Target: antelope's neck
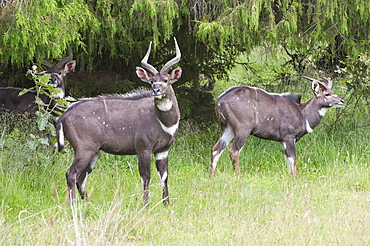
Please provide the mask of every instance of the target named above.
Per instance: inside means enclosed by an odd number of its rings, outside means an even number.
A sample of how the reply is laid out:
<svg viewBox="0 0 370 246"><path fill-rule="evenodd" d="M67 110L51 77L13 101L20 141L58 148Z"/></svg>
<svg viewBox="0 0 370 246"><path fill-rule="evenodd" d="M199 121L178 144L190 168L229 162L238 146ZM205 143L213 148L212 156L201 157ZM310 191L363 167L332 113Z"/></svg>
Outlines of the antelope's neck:
<svg viewBox="0 0 370 246"><path fill-rule="evenodd" d="M171 135L177 131L178 126L180 117L180 113L178 105L176 98L174 94L168 94L166 95L160 99L155 99L156 114L156 118L167 133L169 130Z"/></svg>
<svg viewBox="0 0 370 246"><path fill-rule="evenodd" d="M310 125L306 127L309 128L314 129L321 121L327 109L321 106L319 103L318 99L317 99L314 97L310 99L310 100L303 104L301 104L303 107L303 114L306 121L307 122L305 123Z"/></svg>

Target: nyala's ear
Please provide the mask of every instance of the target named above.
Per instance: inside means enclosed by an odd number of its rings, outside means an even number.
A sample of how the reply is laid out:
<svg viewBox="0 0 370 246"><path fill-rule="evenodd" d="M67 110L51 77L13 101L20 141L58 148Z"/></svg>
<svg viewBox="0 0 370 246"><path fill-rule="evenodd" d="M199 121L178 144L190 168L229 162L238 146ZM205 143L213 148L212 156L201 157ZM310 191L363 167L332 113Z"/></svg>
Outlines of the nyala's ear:
<svg viewBox="0 0 370 246"><path fill-rule="evenodd" d="M181 67L179 67L175 69L171 72L170 82L171 84L175 82L180 78L182 74L182 70Z"/></svg>
<svg viewBox="0 0 370 246"><path fill-rule="evenodd" d="M323 91L327 90L326 86L318 81L319 80L316 80L312 81L312 89L315 95L318 97L320 96L320 92Z"/></svg>
<svg viewBox="0 0 370 246"><path fill-rule="evenodd" d="M140 67L136 67L136 71L137 75L142 81L150 83L150 80L152 76L147 74L146 70Z"/></svg>
<svg viewBox="0 0 370 246"><path fill-rule="evenodd" d="M76 63L76 61L74 60L67 62L64 67L63 72L65 74L69 73L70 72L75 69Z"/></svg>

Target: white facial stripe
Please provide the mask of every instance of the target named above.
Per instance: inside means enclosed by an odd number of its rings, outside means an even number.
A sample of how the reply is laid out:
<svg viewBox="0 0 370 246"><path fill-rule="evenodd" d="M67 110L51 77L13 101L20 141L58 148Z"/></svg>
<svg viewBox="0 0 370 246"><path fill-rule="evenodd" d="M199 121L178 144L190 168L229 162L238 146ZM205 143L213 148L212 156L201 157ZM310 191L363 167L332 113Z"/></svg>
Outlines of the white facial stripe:
<svg viewBox="0 0 370 246"><path fill-rule="evenodd" d="M159 110L164 111L169 111L172 107L173 104L172 101L166 98L162 100L157 100L157 103L156 104Z"/></svg>
<svg viewBox="0 0 370 246"><path fill-rule="evenodd" d="M156 153L155 155L155 159L158 160L162 160L168 157L168 151L163 151L165 152Z"/></svg>
<svg viewBox="0 0 370 246"><path fill-rule="evenodd" d="M324 116L327 110L327 108L322 108L319 110L319 114L322 116Z"/></svg>
<svg viewBox="0 0 370 246"><path fill-rule="evenodd" d="M306 120L306 130L308 133L312 133L313 131L313 130L310 126L308 120Z"/></svg>
<svg viewBox="0 0 370 246"><path fill-rule="evenodd" d="M168 127L164 125L161 121L157 119L161 126L162 130L163 130L172 136L174 135L177 130L178 129L179 121L175 124L172 126Z"/></svg>

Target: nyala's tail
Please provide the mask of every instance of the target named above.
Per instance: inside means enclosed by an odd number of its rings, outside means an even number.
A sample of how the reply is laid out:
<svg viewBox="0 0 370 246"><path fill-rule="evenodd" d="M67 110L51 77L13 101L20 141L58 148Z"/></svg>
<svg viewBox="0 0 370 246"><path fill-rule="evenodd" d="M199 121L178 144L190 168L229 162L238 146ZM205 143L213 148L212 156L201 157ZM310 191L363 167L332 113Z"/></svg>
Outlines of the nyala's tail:
<svg viewBox="0 0 370 246"><path fill-rule="evenodd" d="M57 121L56 127L57 143L58 148L58 152L61 152L63 150L64 146L64 138L63 123L61 121Z"/></svg>

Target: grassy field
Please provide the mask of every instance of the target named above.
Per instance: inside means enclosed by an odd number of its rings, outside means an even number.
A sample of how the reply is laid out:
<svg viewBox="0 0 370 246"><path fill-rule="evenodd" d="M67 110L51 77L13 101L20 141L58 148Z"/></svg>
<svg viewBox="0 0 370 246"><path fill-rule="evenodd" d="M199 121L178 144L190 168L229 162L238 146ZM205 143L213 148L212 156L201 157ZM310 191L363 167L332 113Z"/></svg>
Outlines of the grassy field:
<svg viewBox="0 0 370 246"><path fill-rule="evenodd" d="M71 150L57 155L51 146L35 143L40 140L30 138L31 124L27 123L17 131L7 135L4 128L0 135L0 245L273 245L370 245L370 182L369 175L370 155L369 128L358 128L361 113L333 125L335 110L328 112L322 123L315 130L297 143L299 179L295 180L288 175L280 144L251 137L244 148L240 160L243 176L237 179L226 152L221 158L216 176L210 180L208 173L210 162L210 150L217 140L220 128L216 125L203 132L195 131L184 124L170 153L169 163L169 187L171 206L164 206L161 201L161 188L154 165L152 165L152 180L150 188L150 207L143 209L141 196L142 190L135 156L124 156L102 155L88 181L88 191L92 197L88 202L80 201L74 209L69 206L66 197L65 173L73 159Z"/></svg>

